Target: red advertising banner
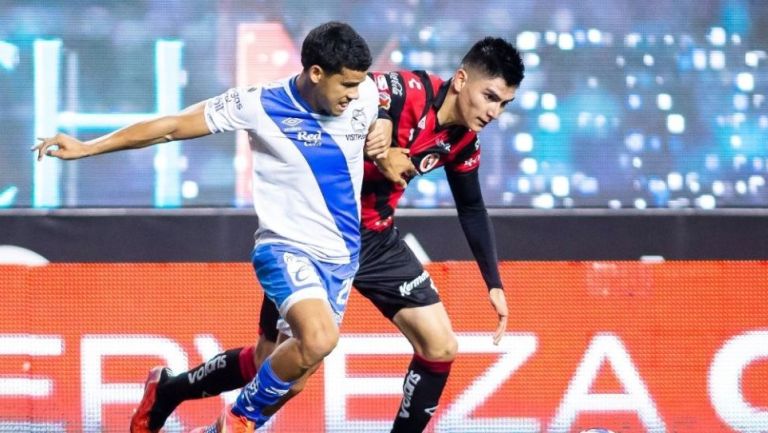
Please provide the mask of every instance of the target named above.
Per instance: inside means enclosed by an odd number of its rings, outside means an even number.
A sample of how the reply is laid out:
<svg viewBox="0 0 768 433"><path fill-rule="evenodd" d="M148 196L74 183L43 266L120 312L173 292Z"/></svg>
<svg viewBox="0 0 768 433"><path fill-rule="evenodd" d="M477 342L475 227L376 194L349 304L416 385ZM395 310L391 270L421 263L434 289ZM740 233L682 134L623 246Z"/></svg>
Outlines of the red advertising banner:
<svg viewBox="0 0 768 433"><path fill-rule="evenodd" d="M722 432L768 432L768 262L506 262L501 267L511 312L509 332L498 347L490 339L496 321L474 263L438 263L428 266L459 334L460 352L429 433L567 433L599 425L617 432L717 433ZM249 264L55 264L39 267L0 266L3 312L0 318L0 431L59 432L125 432L149 367L163 363L179 373L206 360L222 350L255 342L261 293ZM343 326L341 342L301 395L286 406L264 430L278 433L385 432L397 410L404 372L412 352L406 340L363 298L354 292ZM167 423L165 432L180 432L213 420L223 405L237 394L230 393L214 398L185 403Z"/></svg>

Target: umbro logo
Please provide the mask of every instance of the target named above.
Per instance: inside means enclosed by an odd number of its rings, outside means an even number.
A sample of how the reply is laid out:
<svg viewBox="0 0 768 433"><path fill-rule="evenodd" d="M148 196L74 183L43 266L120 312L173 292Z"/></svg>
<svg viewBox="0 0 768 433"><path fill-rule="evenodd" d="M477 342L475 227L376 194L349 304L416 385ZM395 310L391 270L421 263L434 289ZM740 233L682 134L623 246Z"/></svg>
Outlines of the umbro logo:
<svg viewBox="0 0 768 433"><path fill-rule="evenodd" d="M281 123L287 126L294 126L298 125L304 121L302 119L294 118L287 118L283 120L282 119Z"/></svg>
<svg viewBox="0 0 768 433"><path fill-rule="evenodd" d="M299 125L303 123L303 119L295 118L286 118L280 122L284 125L283 132L288 133L292 132L301 131L302 128Z"/></svg>

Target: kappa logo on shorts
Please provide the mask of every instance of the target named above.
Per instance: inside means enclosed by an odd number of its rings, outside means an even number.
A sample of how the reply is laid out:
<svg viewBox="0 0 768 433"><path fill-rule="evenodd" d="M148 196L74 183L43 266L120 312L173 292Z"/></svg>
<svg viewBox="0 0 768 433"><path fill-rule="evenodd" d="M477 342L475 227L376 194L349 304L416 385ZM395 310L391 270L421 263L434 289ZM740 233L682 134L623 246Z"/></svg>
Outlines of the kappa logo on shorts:
<svg viewBox="0 0 768 433"><path fill-rule="evenodd" d="M408 282L401 284L399 288L400 293L403 297L411 295L413 289L424 282L431 278L429 274L425 269L419 276L412 280ZM436 290L433 284L430 286L435 290Z"/></svg>
<svg viewBox="0 0 768 433"><path fill-rule="evenodd" d="M283 254L283 260L286 265L286 270L296 288L302 288L312 286L318 286L322 287L322 283L313 266L306 257L298 256L287 252Z"/></svg>

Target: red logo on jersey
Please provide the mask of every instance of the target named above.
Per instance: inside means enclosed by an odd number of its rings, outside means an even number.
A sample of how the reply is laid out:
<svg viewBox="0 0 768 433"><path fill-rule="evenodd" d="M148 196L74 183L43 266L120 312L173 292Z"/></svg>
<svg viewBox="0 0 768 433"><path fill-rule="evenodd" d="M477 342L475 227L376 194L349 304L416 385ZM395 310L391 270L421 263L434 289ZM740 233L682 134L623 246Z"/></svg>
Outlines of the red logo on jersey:
<svg viewBox="0 0 768 433"><path fill-rule="evenodd" d="M391 101L391 97L388 93L384 92L380 92L379 95L379 107L388 110L390 109Z"/></svg>
<svg viewBox="0 0 768 433"><path fill-rule="evenodd" d="M419 166L419 170L421 173L425 173L429 171L434 168L440 159L440 153L430 153L422 158Z"/></svg>

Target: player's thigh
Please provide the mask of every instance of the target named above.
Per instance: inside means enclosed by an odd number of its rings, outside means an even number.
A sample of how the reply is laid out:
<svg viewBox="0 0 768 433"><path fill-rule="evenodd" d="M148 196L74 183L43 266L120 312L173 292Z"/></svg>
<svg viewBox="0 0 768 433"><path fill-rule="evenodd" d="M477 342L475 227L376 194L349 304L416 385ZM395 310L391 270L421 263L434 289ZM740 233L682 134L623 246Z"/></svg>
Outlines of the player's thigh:
<svg viewBox="0 0 768 433"><path fill-rule="evenodd" d="M294 337L300 340L305 340L310 339L316 341L320 339L333 339L337 338L338 332L338 327L332 310L325 299L308 298L299 301L293 304L286 312L285 319L288 323Z"/></svg>
<svg viewBox="0 0 768 433"><path fill-rule="evenodd" d="M379 233L367 232L363 238L363 253L361 258L359 271L355 277L354 285L359 292L368 299L391 321L402 308L422 307L440 303L440 298L429 274L410 249L400 237L395 229Z"/></svg>
<svg viewBox="0 0 768 433"><path fill-rule="evenodd" d="M458 350L458 343L452 328L451 322L443 303L438 303L421 307L411 307L400 309L392 319L395 324L412 344L416 353L428 359L448 361L454 358Z"/></svg>
<svg viewBox="0 0 768 433"><path fill-rule="evenodd" d="M313 330L331 333L335 330L343 315L350 285L358 264L335 264L320 262L306 253L289 245L277 244L258 245L254 250L252 258L257 277L269 301L276 306L280 316L290 322L289 328L279 319L276 325L279 331L288 334L302 332L297 337ZM289 315L295 308L297 312Z"/></svg>

